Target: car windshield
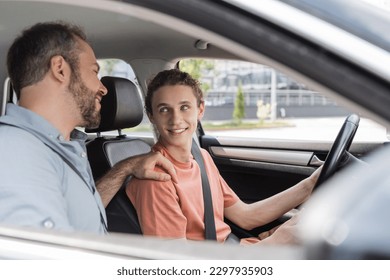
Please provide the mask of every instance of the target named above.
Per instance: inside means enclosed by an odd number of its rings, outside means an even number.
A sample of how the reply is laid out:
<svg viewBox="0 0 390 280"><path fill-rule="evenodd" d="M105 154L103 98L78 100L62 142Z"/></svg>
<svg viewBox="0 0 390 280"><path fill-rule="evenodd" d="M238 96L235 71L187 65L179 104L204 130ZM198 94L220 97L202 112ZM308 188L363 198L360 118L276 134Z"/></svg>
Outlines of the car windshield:
<svg viewBox="0 0 390 280"><path fill-rule="evenodd" d="M389 23L390 2L377 0L342 0L344 1L332 0L325 1L319 0L284 0L274 1L228 0L224 1L231 2L249 11L259 14L264 14L264 9L267 9L267 14L270 15L268 9L274 9L275 18L279 21L299 21L303 18L289 16L285 17L279 15L284 12L283 3L284 3L303 11L351 33L385 49L388 51L390 50L390 34L387 32ZM307 29L316 28L313 26L307 26Z"/></svg>

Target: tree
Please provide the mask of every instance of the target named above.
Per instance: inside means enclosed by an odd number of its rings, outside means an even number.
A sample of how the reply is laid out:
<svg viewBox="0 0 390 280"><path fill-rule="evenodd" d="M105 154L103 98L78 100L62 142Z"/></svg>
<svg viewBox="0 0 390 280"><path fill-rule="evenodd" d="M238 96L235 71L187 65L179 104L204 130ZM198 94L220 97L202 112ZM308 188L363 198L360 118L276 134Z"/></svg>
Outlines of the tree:
<svg viewBox="0 0 390 280"><path fill-rule="evenodd" d="M258 100L257 103L257 116L259 120L260 124L263 124L265 119L269 117L271 113L271 106L269 103L265 104L264 104L263 100Z"/></svg>
<svg viewBox="0 0 390 280"><path fill-rule="evenodd" d="M209 60L201 59L184 59L186 60L181 60L179 64L179 68L180 70L188 73L195 79L200 81L201 85L200 86L205 95L210 88L210 84L203 82L202 81L202 74L210 71L214 69L215 66L213 62Z"/></svg>
<svg viewBox="0 0 390 280"><path fill-rule="evenodd" d="M116 59L104 59L99 61L100 71L102 73L104 73L104 75L108 75L108 76L112 75L113 70L116 64L120 62L120 60Z"/></svg>
<svg viewBox="0 0 390 280"><path fill-rule="evenodd" d="M245 116L245 110L244 95L241 82L239 82L238 89L234 105L233 118L236 123L239 124L243 121L242 120Z"/></svg>

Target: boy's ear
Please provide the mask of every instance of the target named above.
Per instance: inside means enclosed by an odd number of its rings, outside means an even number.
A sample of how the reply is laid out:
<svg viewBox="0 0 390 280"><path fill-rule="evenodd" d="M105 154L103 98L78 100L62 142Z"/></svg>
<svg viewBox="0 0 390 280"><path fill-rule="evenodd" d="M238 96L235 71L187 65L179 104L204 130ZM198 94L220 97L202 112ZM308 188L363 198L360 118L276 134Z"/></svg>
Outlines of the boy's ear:
<svg viewBox="0 0 390 280"><path fill-rule="evenodd" d="M154 124L154 122L153 115L152 115L149 113L147 113L147 115L151 123Z"/></svg>
<svg viewBox="0 0 390 280"><path fill-rule="evenodd" d="M199 109L198 116L198 121L199 121L203 118L205 110L205 106L204 101L201 101L201 102L198 109Z"/></svg>

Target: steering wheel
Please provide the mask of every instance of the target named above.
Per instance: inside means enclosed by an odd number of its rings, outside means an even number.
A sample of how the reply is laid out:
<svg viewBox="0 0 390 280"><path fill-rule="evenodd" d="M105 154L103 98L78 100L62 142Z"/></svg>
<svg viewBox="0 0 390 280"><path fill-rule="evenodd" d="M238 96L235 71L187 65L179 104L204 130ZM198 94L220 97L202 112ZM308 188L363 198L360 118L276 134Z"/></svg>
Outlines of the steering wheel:
<svg viewBox="0 0 390 280"><path fill-rule="evenodd" d="M321 172L314 188L316 188L336 172L339 166L344 165L348 161L350 157L354 157L349 153L347 152L352 142L359 125L360 118L357 114L352 114L347 117L336 138L326 158L322 168Z"/></svg>

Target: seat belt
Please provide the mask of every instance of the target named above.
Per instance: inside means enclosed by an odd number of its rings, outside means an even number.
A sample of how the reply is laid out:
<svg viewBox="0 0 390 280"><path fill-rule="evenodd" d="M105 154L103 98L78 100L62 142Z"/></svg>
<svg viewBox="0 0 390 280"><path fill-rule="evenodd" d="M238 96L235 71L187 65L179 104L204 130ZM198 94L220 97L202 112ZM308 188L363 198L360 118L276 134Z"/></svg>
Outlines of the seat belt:
<svg viewBox="0 0 390 280"><path fill-rule="evenodd" d="M204 212L205 234L205 240L217 240L216 236L216 232L214 216L212 200L211 192L209 182L205 168L203 159L200 148L194 140L192 143L191 152L195 160L198 164L201 172L202 185L204 205Z"/></svg>
<svg viewBox="0 0 390 280"><path fill-rule="evenodd" d="M82 174L80 172L63 154L56 150L53 146L48 143L41 141L54 152L61 157L62 160L76 173L85 184L91 192L93 196L97 190L93 188L89 188L89 185ZM108 232L108 227L106 222L104 218L101 210L98 204L97 207L99 211L101 224L102 224L104 232L106 235Z"/></svg>

